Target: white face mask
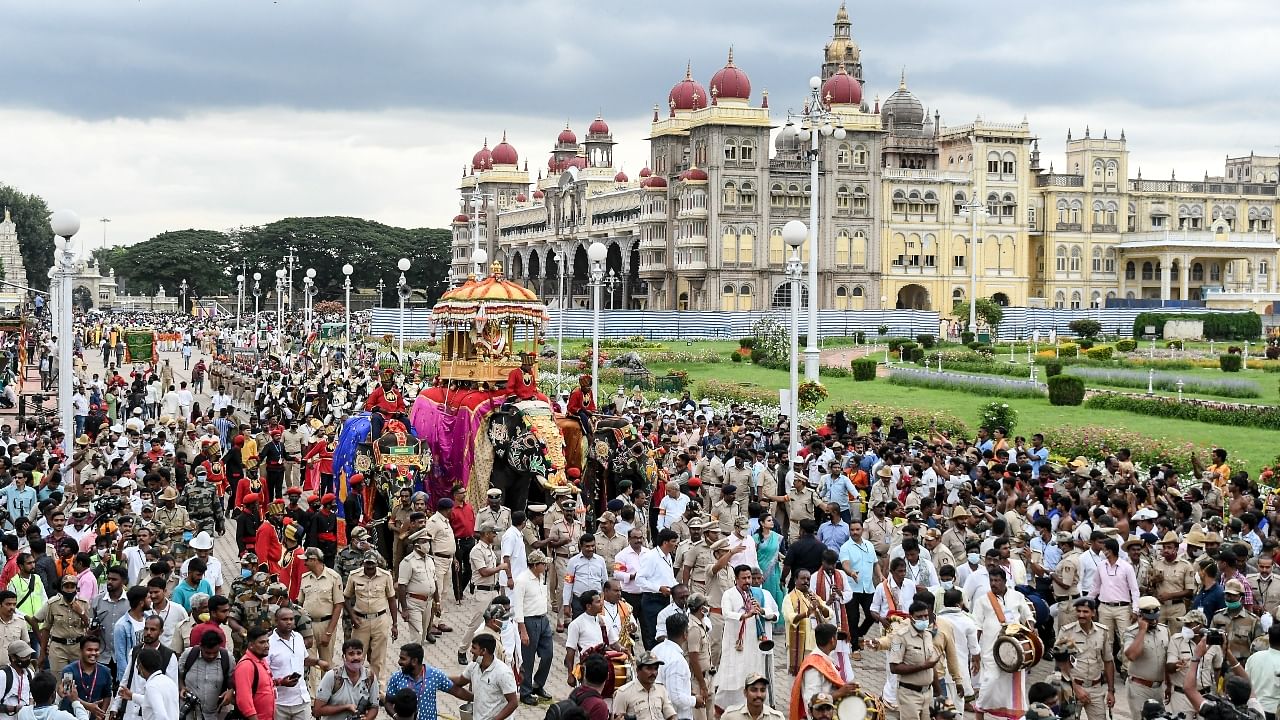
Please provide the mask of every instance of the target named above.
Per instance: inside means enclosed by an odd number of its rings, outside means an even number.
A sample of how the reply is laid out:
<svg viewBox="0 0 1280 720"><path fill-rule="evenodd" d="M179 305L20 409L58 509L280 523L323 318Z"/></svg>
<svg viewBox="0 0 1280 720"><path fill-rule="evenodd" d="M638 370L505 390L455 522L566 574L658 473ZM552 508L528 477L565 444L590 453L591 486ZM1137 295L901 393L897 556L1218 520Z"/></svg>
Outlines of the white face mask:
<svg viewBox="0 0 1280 720"><path fill-rule="evenodd" d="M1184 627L1180 630L1182 637L1190 641L1194 639L1195 635L1194 630L1188 627Z"/></svg>

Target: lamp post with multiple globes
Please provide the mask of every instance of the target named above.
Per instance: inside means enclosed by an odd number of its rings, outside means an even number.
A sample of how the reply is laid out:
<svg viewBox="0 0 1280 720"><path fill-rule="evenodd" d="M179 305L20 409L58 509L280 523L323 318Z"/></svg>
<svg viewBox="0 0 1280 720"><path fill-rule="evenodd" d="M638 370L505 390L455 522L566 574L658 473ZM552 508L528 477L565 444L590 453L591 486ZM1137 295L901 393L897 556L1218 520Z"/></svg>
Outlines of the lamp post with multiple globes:
<svg viewBox="0 0 1280 720"><path fill-rule="evenodd" d="M593 291L592 316L592 361L591 365L592 389L592 400L598 403L599 348L601 292L605 279L605 261L607 257L607 248L603 243L596 241L591 243L587 250L589 265L589 283Z"/></svg>
<svg viewBox="0 0 1280 720"><path fill-rule="evenodd" d="M400 258L397 264L400 274L397 286L397 292L399 299L398 361L403 367L404 361L405 308L411 293L405 274L411 267L411 261L406 258Z"/></svg>
<svg viewBox="0 0 1280 720"><path fill-rule="evenodd" d="M807 227L800 220L790 220L783 228L783 241L791 250L791 255L786 262L785 273L789 280L791 313L790 364L790 406L785 409L788 416L790 436L787 464L792 464L799 449L799 434L798 413L799 305L804 292L803 277L804 266L799 253L799 249L809 235Z"/></svg>
<svg viewBox="0 0 1280 720"><path fill-rule="evenodd" d="M72 239L80 227L80 220L74 212L67 210L58 210L50 216L50 225L56 237L56 267L58 278L57 326L58 342L58 411L63 440L64 459L69 463L72 457L74 434L72 399L72 385L75 379L72 364L73 333L72 278L75 272Z"/></svg>
<svg viewBox="0 0 1280 720"><path fill-rule="evenodd" d="M345 340L344 363L351 363L351 332L350 299L352 286L351 279L354 269L352 265L348 263L342 266L342 272L344 276L344 330Z"/></svg>

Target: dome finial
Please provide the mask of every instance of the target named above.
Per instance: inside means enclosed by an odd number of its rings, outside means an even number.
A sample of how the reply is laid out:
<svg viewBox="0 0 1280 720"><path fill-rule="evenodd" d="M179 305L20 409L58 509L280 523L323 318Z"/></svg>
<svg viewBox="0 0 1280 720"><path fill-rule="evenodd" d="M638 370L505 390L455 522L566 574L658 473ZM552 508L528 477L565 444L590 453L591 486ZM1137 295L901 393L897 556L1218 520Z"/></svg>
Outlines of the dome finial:
<svg viewBox="0 0 1280 720"><path fill-rule="evenodd" d="M907 88L905 76L905 66L903 66L901 70L900 77L900 82L899 89L904 90Z"/></svg>
<svg viewBox="0 0 1280 720"><path fill-rule="evenodd" d="M728 56L726 66L729 67L734 67L734 60L733 47L731 44L728 51Z"/></svg>
<svg viewBox="0 0 1280 720"><path fill-rule="evenodd" d="M692 80L691 67L691 60L688 60L687 63L685 80Z"/></svg>

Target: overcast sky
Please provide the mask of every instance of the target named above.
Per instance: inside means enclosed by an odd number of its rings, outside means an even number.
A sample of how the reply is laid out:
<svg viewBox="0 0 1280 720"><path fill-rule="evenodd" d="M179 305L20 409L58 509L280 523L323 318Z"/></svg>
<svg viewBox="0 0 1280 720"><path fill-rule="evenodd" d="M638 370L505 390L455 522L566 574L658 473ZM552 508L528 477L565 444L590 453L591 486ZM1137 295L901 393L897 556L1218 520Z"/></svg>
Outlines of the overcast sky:
<svg viewBox="0 0 1280 720"><path fill-rule="evenodd" d="M838 1L704 0L692 3L507 0L453 3L433 0L61 0L3 3L0 63L6 70L0 90L0 180L82 214L82 242L98 247L106 217L109 243L132 243L170 229L236 227L296 215L348 214L402 226L446 226L455 211L460 170L487 137L492 147L504 132L536 175L566 119L581 137L597 111L613 126L616 161L632 176L645 164L647 120L689 62L705 86L733 45L737 64L751 75L754 105L767 87L776 122L799 103L829 37ZM866 76L866 98L889 95L905 67L910 88L947 123L1028 120L1041 141L1043 164L1061 161L1066 128L1128 133L1131 173L1189 178L1220 173L1225 155L1277 152L1272 44L1280 26L1280 3L1178 0L1054 3L901 0L893 3L855 3L849 9Z"/></svg>

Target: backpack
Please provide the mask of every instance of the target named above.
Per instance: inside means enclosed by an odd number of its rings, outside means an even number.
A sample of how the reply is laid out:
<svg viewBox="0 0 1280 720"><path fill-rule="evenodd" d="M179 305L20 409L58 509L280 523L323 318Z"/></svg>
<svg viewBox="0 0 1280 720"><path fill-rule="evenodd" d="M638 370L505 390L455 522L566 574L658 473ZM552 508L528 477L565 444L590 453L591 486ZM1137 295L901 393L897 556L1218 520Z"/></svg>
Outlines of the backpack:
<svg viewBox="0 0 1280 720"><path fill-rule="evenodd" d="M225 691L232 687L231 677L232 673L232 659L230 653L224 649L219 649L219 658L223 677L221 691ZM180 670L179 676L185 684L185 678L201 655L199 646L191 648ZM256 694L257 672L254 676L254 690Z"/></svg>
<svg viewBox="0 0 1280 720"><path fill-rule="evenodd" d="M567 699L555 703L548 707L544 716L544 720L563 720L571 709L581 707L580 700L589 691L594 693L594 690L583 686L579 686L570 693Z"/></svg>
<svg viewBox="0 0 1280 720"><path fill-rule="evenodd" d="M226 716L225 720L244 720L244 716L240 711L237 704L233 702ZM251 693L250 702L253 703L253 697L256 696L259 686L259 680L260 674L258 669L255 666L251 683ZM225 655L227 651L223 650L219 652ZM240 662L244 661L243 656ZM237 669L239 664L237 663Z"/></svg>

